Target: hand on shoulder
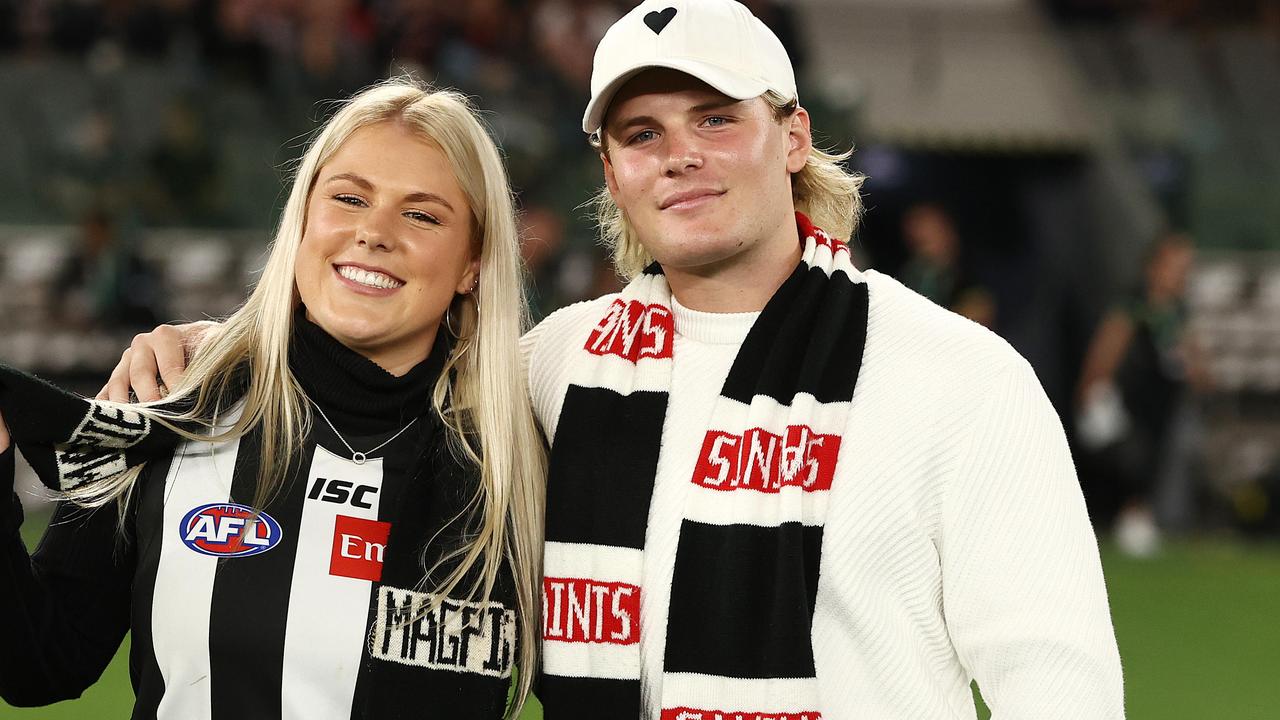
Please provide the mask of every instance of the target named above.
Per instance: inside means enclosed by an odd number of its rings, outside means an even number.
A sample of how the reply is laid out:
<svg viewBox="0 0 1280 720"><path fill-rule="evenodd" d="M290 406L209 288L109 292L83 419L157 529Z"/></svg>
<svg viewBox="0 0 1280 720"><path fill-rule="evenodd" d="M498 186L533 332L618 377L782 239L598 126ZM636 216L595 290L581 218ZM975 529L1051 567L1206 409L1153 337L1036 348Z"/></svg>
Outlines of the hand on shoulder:
<svg viewBox="0 0 1280 720"><path fill-rule="evenodd" d="M131 402L130 390L138 402L149 402L159 400L166 396L170 387L175 387L182 378L189 356L209 337L209 333L220 327L220 323L212 321L199 321L180 325L161 325L149 332L136 335L131 344L123 353L109 380L96 397L116 402Z"/></svg>

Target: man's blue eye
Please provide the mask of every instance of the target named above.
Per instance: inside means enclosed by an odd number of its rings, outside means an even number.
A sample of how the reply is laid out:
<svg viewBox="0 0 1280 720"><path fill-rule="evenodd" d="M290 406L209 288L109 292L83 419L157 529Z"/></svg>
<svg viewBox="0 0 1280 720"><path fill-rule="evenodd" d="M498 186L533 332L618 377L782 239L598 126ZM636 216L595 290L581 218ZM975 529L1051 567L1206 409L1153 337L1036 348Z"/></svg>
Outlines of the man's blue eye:
<svg viewBox="0 0 1280 720"><path fill-rule="evenodd" d="M630 138L629 143L642 142L652 139L655 135L654 131L650 130L644 130L634 135Z"/></svg>

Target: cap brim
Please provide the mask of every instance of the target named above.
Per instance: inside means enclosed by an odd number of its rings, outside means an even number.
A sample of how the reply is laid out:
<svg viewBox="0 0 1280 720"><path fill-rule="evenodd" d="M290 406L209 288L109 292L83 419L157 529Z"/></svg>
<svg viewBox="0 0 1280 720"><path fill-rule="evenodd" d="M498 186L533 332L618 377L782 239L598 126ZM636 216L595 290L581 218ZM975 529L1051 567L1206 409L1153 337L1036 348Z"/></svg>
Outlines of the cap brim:
<svg viewBox="0 0 1280 720"><path fill-rule="evenodd" d="M762 81L747 78L717 65L688 59L676 60L647 61L622 71L589 101L583 117L583 131L590 134L600 129L605 115L614 95L629 80L644 70L652 68L668 68L689 74L729 97L739 100L743 100L759 96L770 88Z"/></svg>

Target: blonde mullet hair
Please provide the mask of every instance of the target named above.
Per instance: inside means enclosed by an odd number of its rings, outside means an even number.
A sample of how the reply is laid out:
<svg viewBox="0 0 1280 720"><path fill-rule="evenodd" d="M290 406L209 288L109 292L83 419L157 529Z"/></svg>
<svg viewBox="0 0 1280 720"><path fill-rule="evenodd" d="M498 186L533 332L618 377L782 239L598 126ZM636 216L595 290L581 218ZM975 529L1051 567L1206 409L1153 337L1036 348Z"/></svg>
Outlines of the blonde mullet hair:
<svg viewBox="0 0 1280 720"><path fill-rule="evenodd" d="M210 443L235 439L258 427L261 433L260 466L253 507L261 509L278 494L310 430L312 417L308 401L289 367L288 356L297 299L294 276L297 254L304 233L308 199L319 171L357 129L383 122L397 122L442 149L472 209L475 238L481 255L477 292L456 297L450 310L459 336L432 392L432 405L445 423L451 448L460 460L479 465L480 485L468 505L467 542L427 569L420 585L425 587L435 570L456 559L457 563L433 589L441 596L458 589L472 567L481 570L466 590L473 597L489 598L504 560L509 560L515 582L519 623L518 686L507 716L516 716L531 692L540 633L545 457L525 386L517 339L529 322L510 184L501 156L466 96L452 91L430 89L406 78L393 78L366 89L345 102L315 136L300 162L261 278L245 303L197 350L182 380L165 401L191 407L185 412L166 411L153 404L120 406L138 412L192 440ZM118 499L126 505L140 470L135 469L65 494L70 500L93 507ZM229 425L217 425L229 401L242 402L240 413ZM212 434L190 431L192 424L213 430Z"/></svg>
<svg viewBox="0 0 1280 720"><path fill-rule="evenodd" d="M860 192L864 179L863 175L845 170L842 164L852 156L852 150L840 153L822 149L814 144L803 168L792 175L792 197L795 209L807 215L814 224L839 238L852 239L863 210ZM640 274L654 259L643 246L636 231L615 201L606 186L602 186L587 204L597 221L601 242L611 254L615 270L624 279L629 280ZM772 107L776 121L782 122L791 117L798 108L796 101L786 99L771 90L760 96ZM603 132L591 136L591 145L602 153L606 152Z"/></svg>

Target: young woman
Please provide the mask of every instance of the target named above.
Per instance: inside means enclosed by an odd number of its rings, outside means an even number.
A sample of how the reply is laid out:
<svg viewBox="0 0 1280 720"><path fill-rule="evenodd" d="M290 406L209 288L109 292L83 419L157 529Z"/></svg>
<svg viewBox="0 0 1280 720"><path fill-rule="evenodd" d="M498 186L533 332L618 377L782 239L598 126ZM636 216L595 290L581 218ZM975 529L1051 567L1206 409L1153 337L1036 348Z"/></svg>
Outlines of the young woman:
<svg viewBox="0 0 1280 720"><path fill-rule="evenodd" d="M516 714L528 693L536 648L544 459L523 386L517 340L525 318L513 207L507 179L496 148L461 95L394 80L366 90L345 103L319 132L301 160L266 267L249 300L194 354L188 371L162 404L126 405L75 398L11 369L0 368L0 487L12 487L14 444L63 500L37 552L30 557L18 536L22 510L16 501L0 514L0 632L6 639L0 663L0 694L13 705L39 705L77 696L96 680L130 629L136 718L495 718ZM507 696L515 666L521 670L513 704Z"/></svg>

